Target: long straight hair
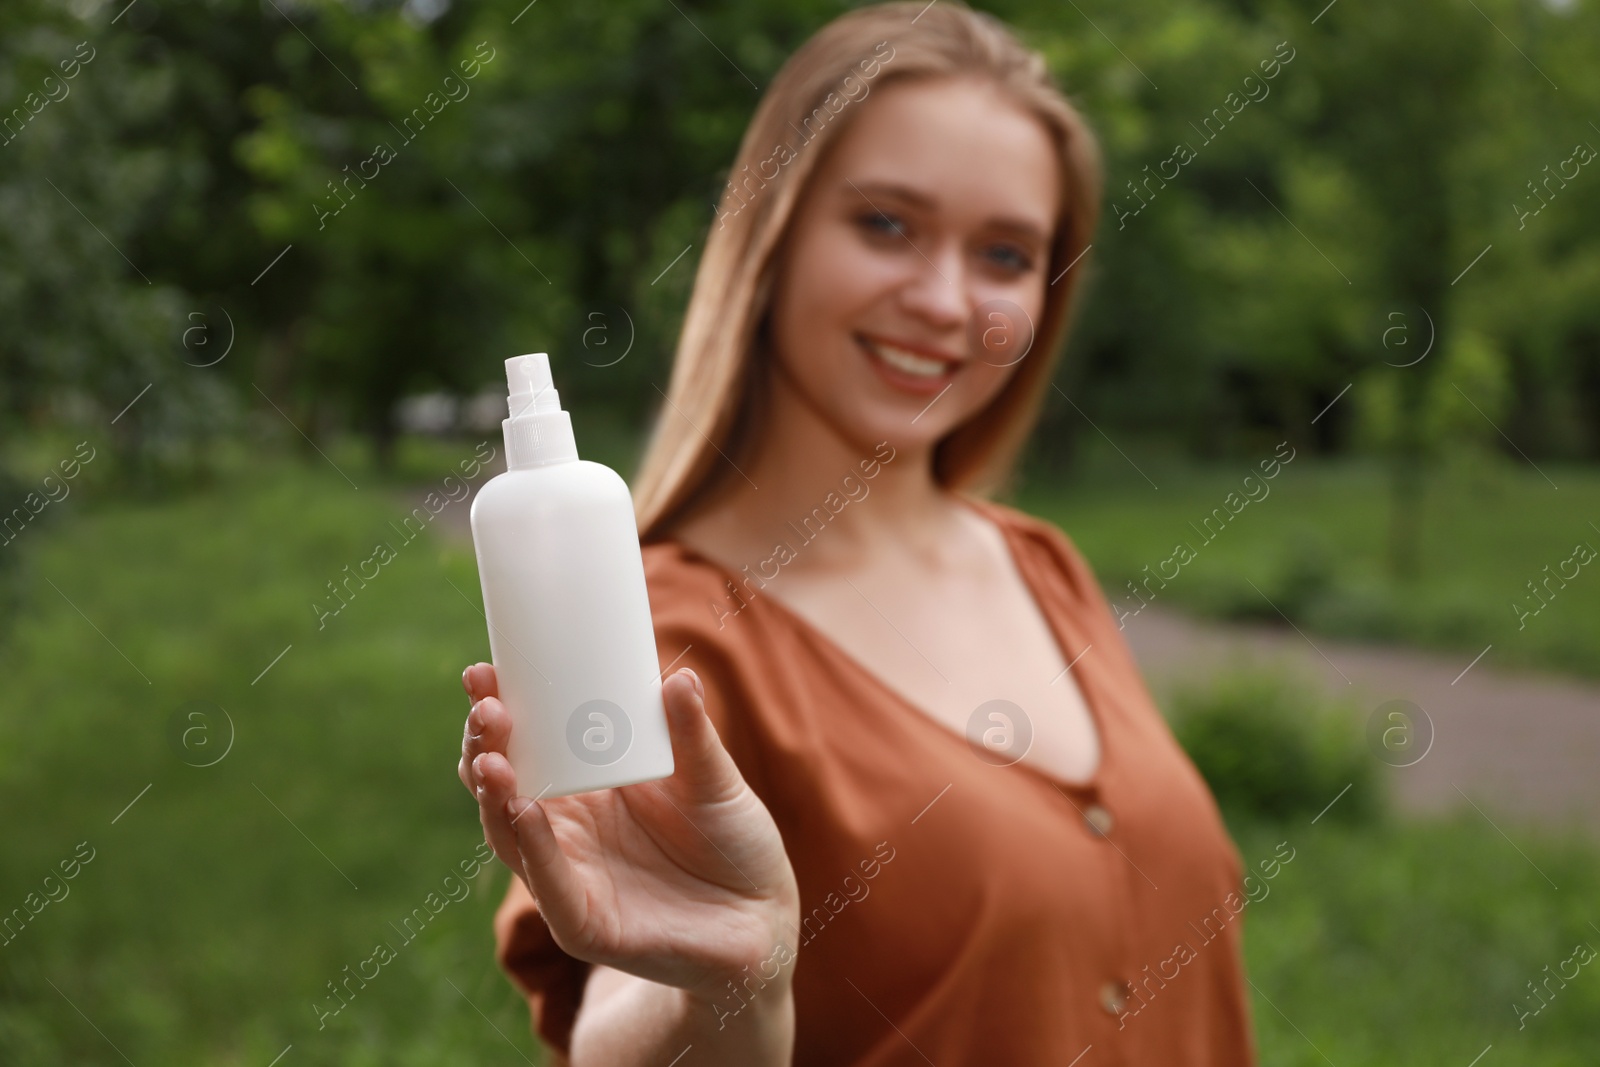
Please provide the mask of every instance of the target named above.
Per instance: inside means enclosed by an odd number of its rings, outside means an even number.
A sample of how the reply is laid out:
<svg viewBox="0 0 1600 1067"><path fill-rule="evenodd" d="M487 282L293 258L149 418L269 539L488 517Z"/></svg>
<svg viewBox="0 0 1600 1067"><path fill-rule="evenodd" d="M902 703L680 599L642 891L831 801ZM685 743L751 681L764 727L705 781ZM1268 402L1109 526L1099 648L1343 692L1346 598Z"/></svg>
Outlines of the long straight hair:
<svg viewBox="0 0 1600 1067"><path fill-rule="evenodd" d="M823 26L788 59L764 94L741 143L696 275L663 405L632 487L641 541L658 540L708 501L731 467L753 453L761 426L771 358L764 336L778 256L795 209L819 160L859 108L851 102L891 82L916 78L977 77L992 82L1039 119L1050 132L1063 177L1059 221L1050 247L1045 305L1028 355L990 404L936 442L932 474L941 486L987 495L1003 488L1036 421L1074 308L1098 214L1103 177L1099 149L1090 129L1053 80L1042 56L1024 46L1002 22L950 0L932 6L913 0L869 6L846 13Z"/></svg>

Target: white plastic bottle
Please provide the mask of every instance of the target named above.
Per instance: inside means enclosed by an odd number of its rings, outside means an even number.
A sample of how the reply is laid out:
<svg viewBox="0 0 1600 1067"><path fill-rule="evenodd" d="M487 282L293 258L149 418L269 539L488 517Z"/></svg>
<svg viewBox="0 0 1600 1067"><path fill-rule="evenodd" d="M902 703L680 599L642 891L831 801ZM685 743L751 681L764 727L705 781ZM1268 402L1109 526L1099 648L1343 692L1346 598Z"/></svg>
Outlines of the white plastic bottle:
<svg viewBox="0 0 1600 1067"><path fill-rule="evenodd" d="M470 518L500 698L513 719L508 754L521 796L547 798L653 780L672 775L674 766L662 701L662 685L634 510L626 482L608 466L578 459L570 418L553 386L547 353L538 353L506 359L510 417L503 422L508 470L483 486L472 504Z"/></svg>

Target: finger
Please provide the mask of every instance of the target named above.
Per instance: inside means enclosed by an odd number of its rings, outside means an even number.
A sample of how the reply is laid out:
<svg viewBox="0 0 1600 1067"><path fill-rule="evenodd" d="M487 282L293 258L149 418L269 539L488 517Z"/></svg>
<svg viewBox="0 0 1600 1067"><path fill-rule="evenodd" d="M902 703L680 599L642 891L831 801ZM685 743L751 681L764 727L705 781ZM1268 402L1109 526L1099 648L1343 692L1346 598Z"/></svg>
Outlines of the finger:
<svg viewBox="0 0 1600 1067"><path fill-rule="evenodd" d="M473 703L489 696L499 696L496 670L492 664L480 662L467 667L463 674L463 685Z"/></svg>
<svg viewBox="0 0 1600 1067"><path fill-rule="evenodd" d="M485 753L477 758L473 767L469 771L480 783L474 790L479 805L480 817L486 840L494 850L498 858L513 871L520 872L522 868L516 838L506 806L507 801L516 795L515 774L502 753Z"/></svg>
<svg viewBox="0 0 1600 1067"><path fill-rule="evenodd" d="M584 950L581 933L588 921L587 897L571 861L562 850L542 804L520 795L510 800L504 809L515 834L523 876L558 944L568 953L577 954Z"/></svg>
<svg viewBox="0 0 1600 1067"><path fill-rule="evenodd" d="M663 685L663 696L675 769L669 781L677 783L686 791L688 799L698 803L713 803L733 797L745 788L744 779L722 743L706 711L700 680L690 667L678 669Z"/></svg>
<svg viewBox="0 0 1600 1067"><path fill-rule="evenodd" d="M470 762L472 757L468 755L469 739L482 728L476 721L473 714L478 706L474 702L465 721L461 746L461 753L458 763L458 777L469 792L475 792L477 784Z"/></svg>
<svg viewBox="0 0 1600 1067"><path fill-rule="evenodd" d="M462 744L462 756L457 770L464 784L471 792L479 784L472 772L472 762L483 752L506 753L511 729L511 717L501 701L494 697L485 697L474 704L466 719Z"/></svg>

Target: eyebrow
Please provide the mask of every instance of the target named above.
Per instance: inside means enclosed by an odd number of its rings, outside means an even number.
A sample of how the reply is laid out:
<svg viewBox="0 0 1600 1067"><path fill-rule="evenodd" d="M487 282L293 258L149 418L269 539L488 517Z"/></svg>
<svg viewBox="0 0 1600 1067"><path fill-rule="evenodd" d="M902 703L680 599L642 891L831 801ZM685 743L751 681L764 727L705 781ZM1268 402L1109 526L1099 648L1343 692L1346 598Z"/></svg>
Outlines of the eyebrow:
<svg viewBox="0 0 1600 1067"><path fill-rule="evenodd" d="M871 202L880 197L894 198L925 210L932 211L937 210L937 201L915 188L899 183L881 180L857 182L847 181L848 195L864 196ZM1032 222L1021 218L1006 216L996 216L985 220L986 224L1044 244L1048 243L1050 235Z"/></svg>

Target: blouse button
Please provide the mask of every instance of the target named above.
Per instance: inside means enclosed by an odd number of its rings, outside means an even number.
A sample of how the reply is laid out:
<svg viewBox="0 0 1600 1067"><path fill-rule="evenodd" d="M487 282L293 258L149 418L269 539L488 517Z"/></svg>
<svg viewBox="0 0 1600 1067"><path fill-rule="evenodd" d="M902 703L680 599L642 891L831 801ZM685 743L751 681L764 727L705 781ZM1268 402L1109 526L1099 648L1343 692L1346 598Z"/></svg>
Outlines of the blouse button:
<svg viewBox="0 0 1600 1067"><path fill-rule="evenodd" d="M1120 1015L1126 1006L1125 986L1123 982L1112 980L1102 984L1100 991L1100 1000L1102 1008L1110 1015Z"/></svg>
<svg viewBox="0 0 1600 1067"><path fill-rule="evenodd" d="M1103 837L1108 835L1113 825L1113 819L1110 811L1100 804L1091 804L1085 809L1084 814L1085 821L1094 832Z"/></svg>

